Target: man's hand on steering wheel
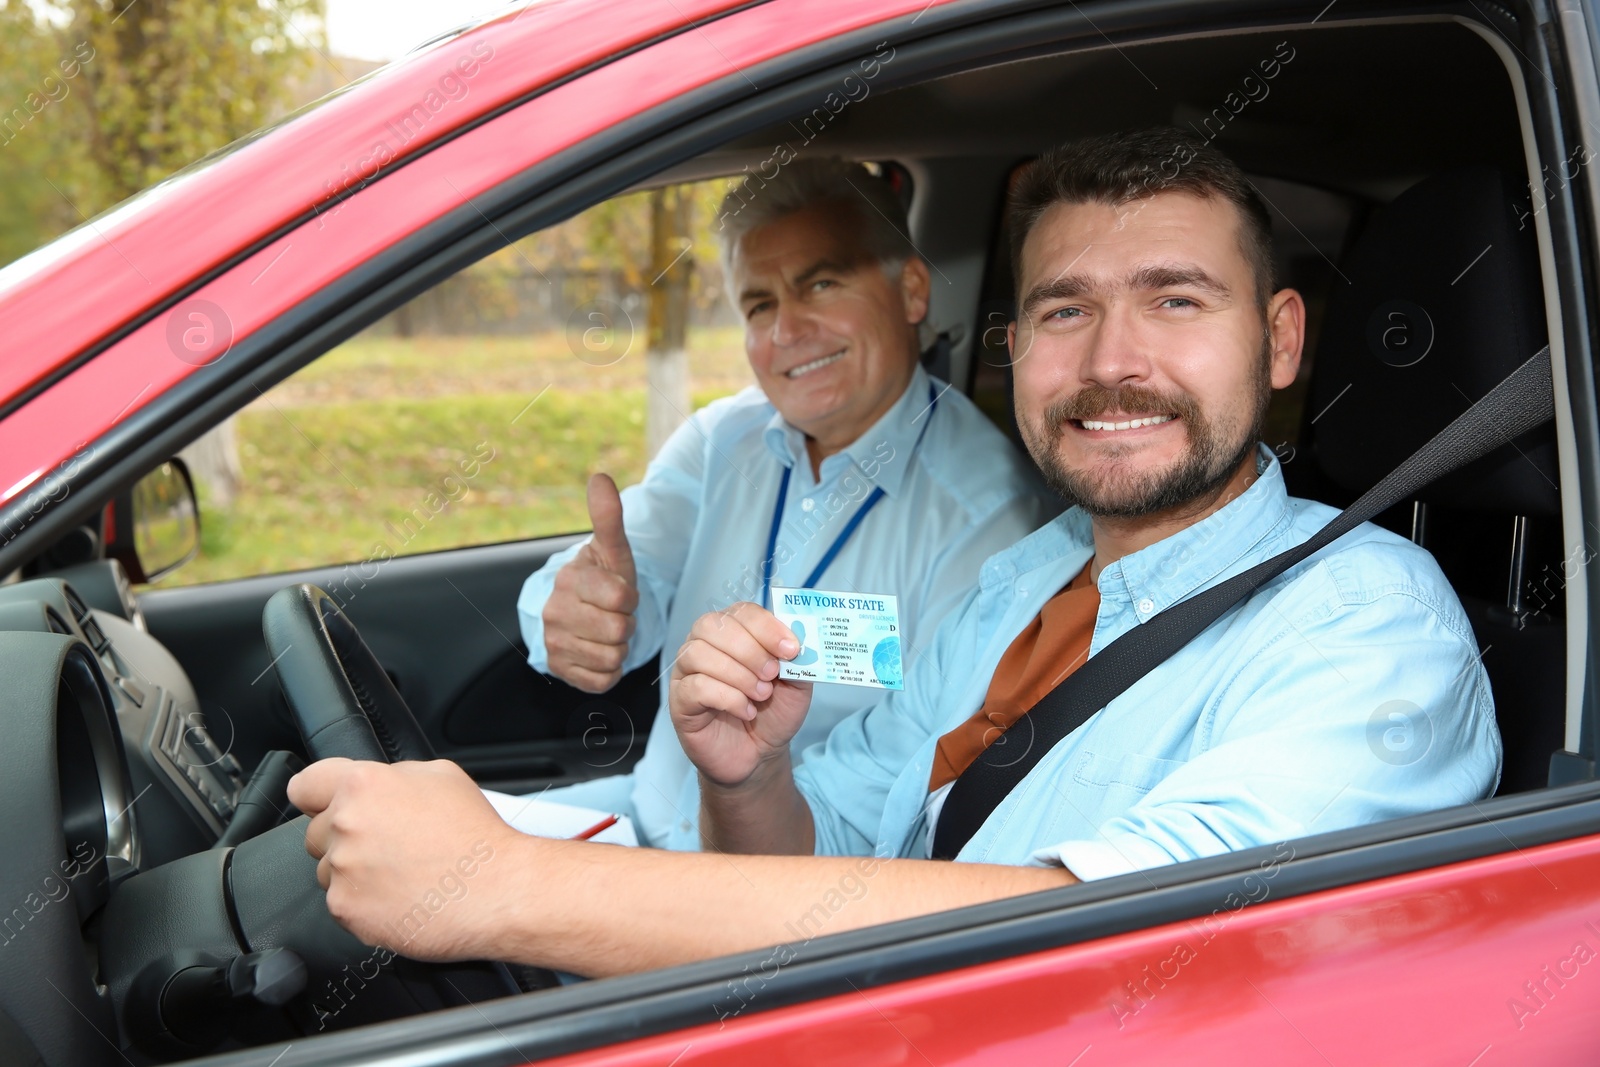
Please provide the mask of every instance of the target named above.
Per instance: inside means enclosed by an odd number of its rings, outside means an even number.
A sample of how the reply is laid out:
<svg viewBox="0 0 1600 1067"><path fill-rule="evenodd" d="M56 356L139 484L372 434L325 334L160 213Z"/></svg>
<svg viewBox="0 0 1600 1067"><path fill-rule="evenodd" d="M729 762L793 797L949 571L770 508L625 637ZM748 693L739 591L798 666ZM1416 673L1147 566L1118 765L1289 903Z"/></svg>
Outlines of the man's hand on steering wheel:
<svg viewBox="0 0 1600 1067"><path fill-rule="evenodd" d="M470 778L457 764L442 760L390 764L335 758L314 763L288 782L289 801L312 818L306 834L306 851L319 860L317 870L330 913L359 939L414 959L432 961L509 958L514 954L503 938L509 912L526 902L536 887L515 884L513 855L537 842L506 825ZM459 903L469 896L474 898L470 907Z"/></svg>

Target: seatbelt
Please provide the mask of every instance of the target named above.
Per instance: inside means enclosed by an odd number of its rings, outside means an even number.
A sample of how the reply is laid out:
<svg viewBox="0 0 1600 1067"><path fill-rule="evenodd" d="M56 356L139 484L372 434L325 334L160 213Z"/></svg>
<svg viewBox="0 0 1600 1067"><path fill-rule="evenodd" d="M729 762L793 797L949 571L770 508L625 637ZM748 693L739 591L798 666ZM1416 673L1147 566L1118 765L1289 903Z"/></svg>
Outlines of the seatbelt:
<svg viewBox="0 0 1600 1067"><path fill-rule="evenodd" d="M992 744L954 782L939 814L932 855L952 860L998 805L1056 744L1196 637L1221 616L1277 576L1388 508L1415 495L1421 488L1554 417L1551 355L1547 345L1305 542L1166 609L1116 639L1063 680L1024 715L1033 732L1022 755L1013 754L1018 745Z"/></svg>

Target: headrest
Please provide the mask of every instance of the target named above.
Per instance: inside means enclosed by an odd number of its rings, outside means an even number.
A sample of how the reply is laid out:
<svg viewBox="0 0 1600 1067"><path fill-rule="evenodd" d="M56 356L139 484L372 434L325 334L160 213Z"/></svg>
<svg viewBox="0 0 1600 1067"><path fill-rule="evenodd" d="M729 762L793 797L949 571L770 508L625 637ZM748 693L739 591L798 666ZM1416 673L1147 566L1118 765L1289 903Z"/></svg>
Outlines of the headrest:
<svg viewBox="0 0 1600 1067"><path fill-rule="evenodd" d="M1350 252L1332 284L1306 408L1308 438L1319 467L1340 486L1356 494L1368 488L1546 344L1546 327L1533 219L1524 189L1494 167L1467 167L1441 173L1416 184L1376 215ZM1548 423L1424 489L1417 499L1461 509L1547 515L1560 513L1554 427Z"/></svg>

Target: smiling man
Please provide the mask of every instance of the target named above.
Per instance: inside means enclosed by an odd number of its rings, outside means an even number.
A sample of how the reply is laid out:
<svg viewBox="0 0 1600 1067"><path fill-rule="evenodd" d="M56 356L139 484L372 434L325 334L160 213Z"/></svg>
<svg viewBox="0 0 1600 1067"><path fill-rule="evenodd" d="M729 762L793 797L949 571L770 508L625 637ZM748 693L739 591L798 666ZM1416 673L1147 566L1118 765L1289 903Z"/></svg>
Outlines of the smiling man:
<svg viewBox="0 0 1600 1067"><path fill-rule="evenodd" d="M496 865L478 906L450 909L402 952L433 957L497 955L598 976L813 936L1474 801L1494 791L1501 756L1488 683L1462 610L1430 555L1405 540L1367 524L1288 570L1052 747L948 862L927 859L951 784L996 740L1026 729L1028 709L1092 655L1172 605L1309 538L1334 510L1287 496L1276 459L1257 442L1269 394L1295 379L1305 329L1302 297L1274 286L1268 214L1237 166L1196 138L1171 130L1079 142L1038 159L1014 189L1011 222L1020 312L1011 334L1018 418L1035 463L1077 506L984 564L978 586L940 630L899 691L842 723L796 767L790 747L820 689L778 679L779 662L799 652L793 633L755 602L697 620L672 672L671 718L701 778L705 841L727 855L682 855L520 837L504 829L461 771L447 762L386 766L330 761L305 770L290 786L293 802L314 815L306 837L335 915L369 941L474 840L493 839ZM1416 741L1408 747L1383 743L1397 729Z"/></svg>
<svg viewBox="0 0 1600 1067"><path fill-rule="evenodd" d="M696 617L746 601L769 603L771 587L817 588L898 596L908 664L976 579L981 562L1060 510L1018 452L964 396L919 367L918 330L928 310L930 271L909 245L903 206L888 182L858 164L822 159L793 161L771 179L750 179L729 195L720 214L725 280L745 326L745 347L757 385L699 411L668 440L640 483L619 493L609 477L597 474L588 486L593 539L555 557L527 580L517 606L532 665L588 692L606 692L626 673L663 652L669 664ZM699 847L697 778L673 731L663 703L647 739L609 736L591 755L596 766L619 759L625 744L645 744L633 771L542 793L540 798L629 814L642 843L687 850ZM792 742L798 751L870 701L874 690L830 685Z"/></svg>

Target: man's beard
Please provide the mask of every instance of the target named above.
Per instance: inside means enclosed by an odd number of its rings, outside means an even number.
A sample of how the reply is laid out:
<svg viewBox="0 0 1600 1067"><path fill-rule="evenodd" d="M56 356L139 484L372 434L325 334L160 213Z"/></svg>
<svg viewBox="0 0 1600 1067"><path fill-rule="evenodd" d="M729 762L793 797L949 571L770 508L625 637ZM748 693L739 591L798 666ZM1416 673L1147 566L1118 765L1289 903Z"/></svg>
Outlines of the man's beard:
<svg viewBox="0 0 1600 1067"><path fill-rule="evenodd" d="M1265 344L1252 383L1253 418L1243 434L1231 440L1224 438L1225 429L1206 418L1193 398L1184 393L1161 393L1138 385L1113 389L1092 385L1050 406L1039 424L1018 420L1025 444L1048 485L1064 499L1098 518L1136 518L1168 511L1201 499L1223 487L1254 450L1260 437L1271 392L1270 371L1270 342ZM1189 446L1176 462L1163 469L1140 471L1122 469L1119 459L1137 454L1138 447L1110 444L1099 449L1101 465L1097 471L1069 471L1061 464L1058 451L1061 429L1070 420L1095 419L1112 410L1133 417L1174 414L1183 422Z"/></svg>

